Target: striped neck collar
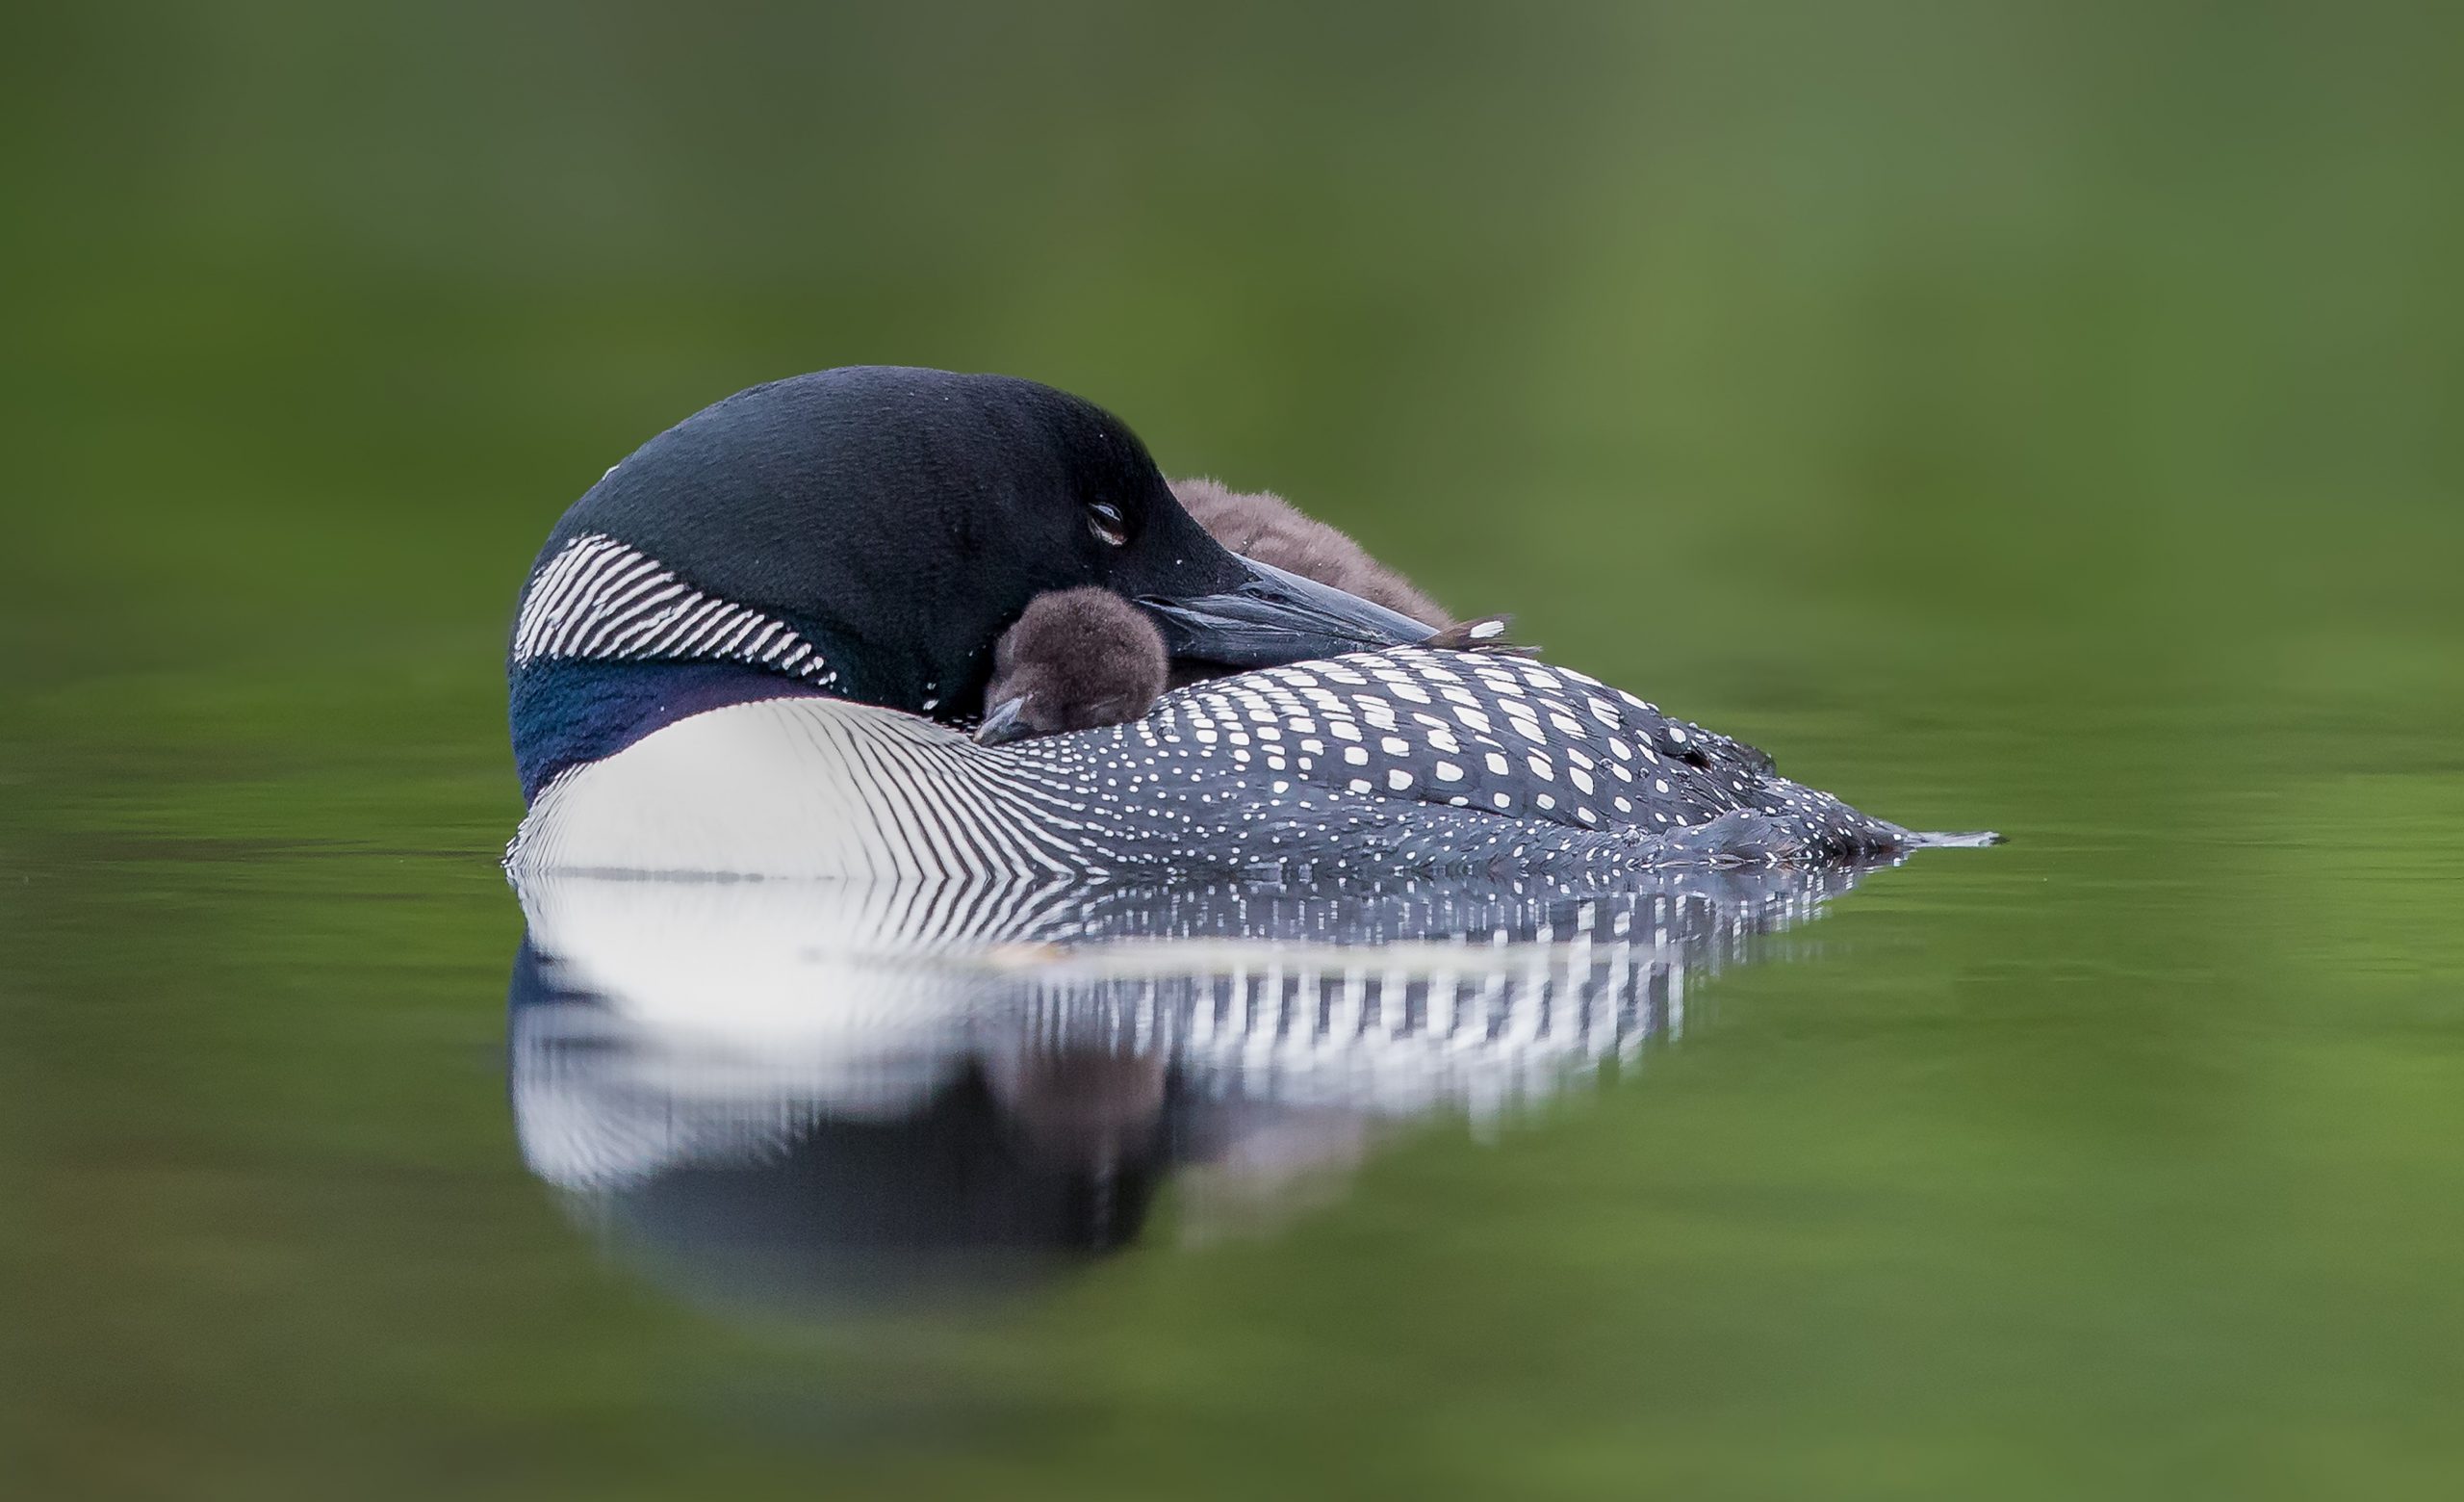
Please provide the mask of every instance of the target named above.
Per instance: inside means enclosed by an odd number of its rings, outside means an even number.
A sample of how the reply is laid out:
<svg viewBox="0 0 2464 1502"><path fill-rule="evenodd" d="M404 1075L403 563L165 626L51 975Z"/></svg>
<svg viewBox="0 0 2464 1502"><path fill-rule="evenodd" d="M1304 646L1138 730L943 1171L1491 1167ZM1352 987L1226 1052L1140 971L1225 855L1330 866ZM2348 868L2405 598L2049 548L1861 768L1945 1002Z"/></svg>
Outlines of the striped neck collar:
<svg viewBox="0 0 2464 1502"><path fill-rule="evenodd" d="M765 698L843 693L844 677L808 629L780 616L700 590L654 557L605 534L585 531L552 550L534 570L519 607L507 656L510 732L526 802L563 771L613 754L687 714Z"/></svg>

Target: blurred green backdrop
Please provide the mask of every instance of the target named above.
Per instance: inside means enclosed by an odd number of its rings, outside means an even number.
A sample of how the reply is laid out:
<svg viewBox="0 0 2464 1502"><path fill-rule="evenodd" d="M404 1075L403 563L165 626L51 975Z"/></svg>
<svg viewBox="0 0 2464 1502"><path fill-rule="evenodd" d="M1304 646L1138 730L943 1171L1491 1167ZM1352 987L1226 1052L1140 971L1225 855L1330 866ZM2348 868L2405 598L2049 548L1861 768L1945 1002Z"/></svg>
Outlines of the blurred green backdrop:
<svg viewBox="0 0 2464 1502"><path fill-rule="evenodd" d="M2464 621L2455 578L2464 551L2464 22L2443 6L950 7L322 6L51 7L13 18L0 96L12 207L0 611L0 1021L12 1303L0 1374L37 1496L925 1494L2033 1495L2446 1493L2464 1383ZM773 376L865 360L1014 372L1085 393L1129 418L1168 468L1284 490L1467 609L1511 609L1551 654L1773 748L1792 773L1917 827L2002 827L2013 847L1886 874L1776 962L1724 979L1712 1023L1633 1080L1479 1148L1438 1130L1374 1164L1351 1197L1275 1243L1129 1256L1033 1306L949 1332L739 1329L601 1272L513 1155L495 1049L517 916L490 862L516 815L498 669L512 593L555 513L633 444L713 398Z"/></svg>

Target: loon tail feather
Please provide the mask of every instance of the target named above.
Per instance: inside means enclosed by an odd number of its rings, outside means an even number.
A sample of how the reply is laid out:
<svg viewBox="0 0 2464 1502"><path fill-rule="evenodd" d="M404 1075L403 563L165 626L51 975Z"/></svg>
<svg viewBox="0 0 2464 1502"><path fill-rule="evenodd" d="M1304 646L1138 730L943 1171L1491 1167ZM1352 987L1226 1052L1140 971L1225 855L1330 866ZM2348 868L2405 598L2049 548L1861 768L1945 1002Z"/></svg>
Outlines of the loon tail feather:
<svg viewBox="0 0 2464 1502"><path fill-rule="evenodd" d="M1820 858L1798 825L1758 810L1732 810L1701 825L1671 832L1663 847L1666 853L1681 862L1724 866L1790 864L1811 856ZM1919 832L1881 823L1886 841L1864 848L1866 854L1932 848L1977 848L2005 842L1996 832Z"/></svg>
<svg viewBox="0 0 2464 1502"><path fill-rule="evenodd" d="M2006 837L1994 831L1940 832L1925 832L1910 831L1904 842L1907 848L1980 848L2007 842Z"/></svg>

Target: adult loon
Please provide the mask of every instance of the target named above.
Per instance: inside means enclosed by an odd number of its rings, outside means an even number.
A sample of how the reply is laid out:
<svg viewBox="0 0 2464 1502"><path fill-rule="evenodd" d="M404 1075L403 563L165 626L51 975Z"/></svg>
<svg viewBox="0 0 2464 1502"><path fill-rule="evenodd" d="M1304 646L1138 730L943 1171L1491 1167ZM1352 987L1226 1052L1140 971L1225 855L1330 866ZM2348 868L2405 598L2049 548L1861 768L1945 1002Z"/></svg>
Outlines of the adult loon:
<svg viewBox="0 0 2464 1502"><path fill-rule="evenodd" d="M858 366L755 386L684 420L618 463L564 515L539 555L520 598L508 657L512 739L529 810L506 858L515 868L911 879L983 875L1390 874L1416 871L1620 870L1695 864L1837 861L1972 838L1917 835L1779 776L1761 754L1568 669L1426 646L1431 628L1403 614L1227 552L1189 515L1127 426L1093 404L1023 379ZM1126 723L988 747L948 724L980 712L994 641L1039 594L1092 584L1134 601L1155 620L1173 658L1245 670L1180 688Z"/></svg>

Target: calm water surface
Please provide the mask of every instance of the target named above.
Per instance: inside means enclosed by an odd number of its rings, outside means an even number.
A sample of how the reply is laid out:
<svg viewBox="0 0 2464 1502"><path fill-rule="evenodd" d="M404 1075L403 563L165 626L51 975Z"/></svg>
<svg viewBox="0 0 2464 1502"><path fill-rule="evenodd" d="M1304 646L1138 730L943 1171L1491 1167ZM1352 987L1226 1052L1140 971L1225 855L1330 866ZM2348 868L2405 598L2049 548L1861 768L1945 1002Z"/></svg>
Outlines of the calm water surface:
<svg viewBox="0 0 2464 1502"><path fill-rule="evenodd" d="M1688 878L1628 893L1413 890L886 897L799 884L506 883L495 867L500 752L420 731L476 695L412 682L343 706L375 736L309 750L192 709L197 745L146 745L73 684L45 697L45 732L12 747L7 1057L26 1317L13 1323L45 1495L666 1494L672 1488L1249 1495L1257 1486L1594 1496L1635 1485L1860 1494L1964 1488L2047 1495L2148 1479L2290 1493L2357 1471L2428 1487L2456 1462L2451 1401L2464 1391L2457 1092L2464 1087L2464 785L2449 736L2390 702L2356 761L2353 701L2010 705L1913 736L1893 708L1756 718L1786 764L1914 822L2000 822L2014 843L1836 877ZM261 715L320 688L166 677L121 686L159 711L236 695Z"/></svg>

